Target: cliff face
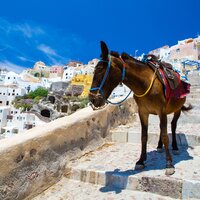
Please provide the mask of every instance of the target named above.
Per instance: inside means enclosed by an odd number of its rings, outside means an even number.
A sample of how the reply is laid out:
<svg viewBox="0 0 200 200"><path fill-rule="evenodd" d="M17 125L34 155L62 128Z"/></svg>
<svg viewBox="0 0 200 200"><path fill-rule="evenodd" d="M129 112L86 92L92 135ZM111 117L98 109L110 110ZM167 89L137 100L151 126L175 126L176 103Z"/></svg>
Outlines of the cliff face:
<svg viewBox="0 0 200 200"><path fill-rule="evenodd" d="M112 106L110 105L103 109L98 111L94 111L89 107L81 110L69 116L55 120L43 126L39 126L29 130L24 134L20 134L0 141L0 199L19 199L30 198L41 192L58 181L59 181L63 174L65 166L70 160L75 159L97 148L110 138L110 128L122 124L126 124L132 120L132 114L137 110L133 100L129 99L122 107Z"/></svg>

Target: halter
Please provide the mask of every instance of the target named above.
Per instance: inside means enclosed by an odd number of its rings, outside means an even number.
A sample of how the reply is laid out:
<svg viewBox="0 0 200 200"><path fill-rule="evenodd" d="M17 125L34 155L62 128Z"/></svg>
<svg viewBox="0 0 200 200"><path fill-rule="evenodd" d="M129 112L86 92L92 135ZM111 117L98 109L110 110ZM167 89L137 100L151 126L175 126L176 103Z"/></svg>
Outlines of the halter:
<svg viewBox="0 0 200 200"><path fill-rule="evenodd" d="M111 101L106 99L105 96L103 89L102 89L107 78L109 74L111 66L111 59L112 61L110 54L108 55L109 61L101 60L98 62L107 62L108 64L106 71L106 72L101 83L99 87L95 87L90 89L90 91L96 91L96 90L101 93L101 94L108 104L109 103L115 105L119 105L125 101L131 93L132 92L130 89L130 91L126 97L122 101L118 102L114 103L116 102L111 102ZM119 58L121 59L123 63L122 78L122 82L124 81L125 77L125 64L121 57Z"/></svg>

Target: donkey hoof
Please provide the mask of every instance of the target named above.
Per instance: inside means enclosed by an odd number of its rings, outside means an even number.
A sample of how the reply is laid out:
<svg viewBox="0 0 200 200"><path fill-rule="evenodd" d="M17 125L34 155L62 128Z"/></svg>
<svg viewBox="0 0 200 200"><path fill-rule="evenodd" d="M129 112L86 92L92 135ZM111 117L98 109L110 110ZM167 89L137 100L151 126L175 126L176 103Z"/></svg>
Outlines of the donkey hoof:
<svg viewBox="0 0 200 200"><path fill-rule="evenodd" d="M166 168L165 175L173 175L175 172L175 168L173 167L171 168Z"/></svg>
<svg viewBox="0 0 200 200"><path fill-rule="evenodd" d="M171 175L175 173L175 167L173 165L171 161L168 161L166 165L166 170L165 175Z"/></svg>
<svg viewBox="0 0 200 200"><path fill-rule="evenodd" d="M178 150L172 150L172 153L175 155L179 155L180 153L180 151Z"/></svg>
<svg viewBox="0 0 200 200"><path fill-rule="evenodd" d="M159 153L163 153L163 149L161 148L157 148L157 152Z"/></svg>
<svg viewBox="0 0 200 200"><path fill-rule="evenodd" d="M145 165L144 167L144 164L136 164L135 166L135 170L140 170L144 169Z"/></svg>

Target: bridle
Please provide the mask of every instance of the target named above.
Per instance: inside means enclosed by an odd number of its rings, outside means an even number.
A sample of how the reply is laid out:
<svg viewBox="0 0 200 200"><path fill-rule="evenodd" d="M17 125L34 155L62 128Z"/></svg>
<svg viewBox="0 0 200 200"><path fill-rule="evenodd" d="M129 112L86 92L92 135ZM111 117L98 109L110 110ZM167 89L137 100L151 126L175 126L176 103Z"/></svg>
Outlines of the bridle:
<svg viewBox="0 0 200 200"><path fill-rule="evenodd" d="M112 60L110 53L108 56L109 60L108 61L106 60L101 60L98 62L104 62L108 63L106 71L102 81L99 87L95 87L90 89L90 91L96 91L97 89L97 94L101 94L104 99L107 102L105 103L109 103L115 105L119 105L125 101L131 93L132 91L131 89L130 91L126 97L122 100L118 102L111 102L110 100L106 99L105 94L103 90L104 89L102 89L109 74L111 68L111 64ZM121 82L123 82L124 81L126 72L125 71L125 63L121 57L119 57L123 64L122 74L122 78Z"/></svg>

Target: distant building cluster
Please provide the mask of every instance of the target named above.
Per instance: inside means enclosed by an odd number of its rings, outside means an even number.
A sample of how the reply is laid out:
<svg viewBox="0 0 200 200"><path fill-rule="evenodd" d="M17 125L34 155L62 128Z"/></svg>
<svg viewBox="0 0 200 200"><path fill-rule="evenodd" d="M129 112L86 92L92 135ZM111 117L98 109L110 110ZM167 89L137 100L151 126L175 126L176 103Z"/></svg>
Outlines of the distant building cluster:
<svg viewBox="0 0 200 200"><path fill-rule="evenodd" d="M179 42L175 45L170 47L167 45L156 49L149 52L149 54L153 54L157 56L159 58L164 61L169 62L177 69L181 71L181 70L185 70L185 69L190 71L191 70L197 69L200 64L200 36L196 37L198 38L189 38L184 40L178 41Z"/></svg>
<svg viewBox="0 0 200 200"><path fill-rule="evenodd" d="M82 86L83 90L81 93L83 97L87 96L92 80L94 69L99 59L93 59L85 65L81 62L73 61L64 66L46 66L44 62L36 62L32 69L28 69L24 70L21 74L16 74L15 72L9 71L5 69L0 69L0 137L9 137L9 136L17 133L21 133L26 130L36 126L40 124L44 124L48 122L42 118L35 113L27 112L23 112L22 109L18 109L14 108L12 104L13 100L17 97L21 97L38 88L43 87L49 89L49 91L57 92L66 90L66 89L70 84Z"/></svg>

